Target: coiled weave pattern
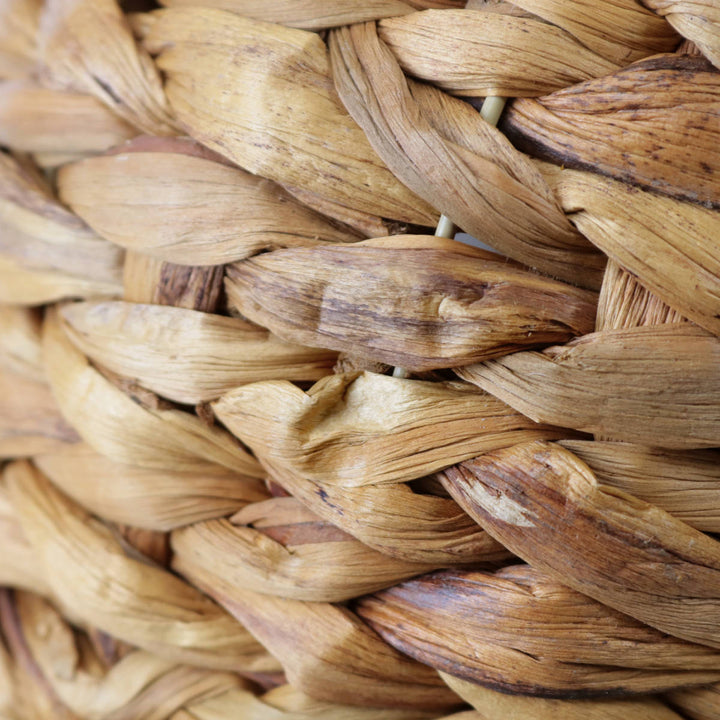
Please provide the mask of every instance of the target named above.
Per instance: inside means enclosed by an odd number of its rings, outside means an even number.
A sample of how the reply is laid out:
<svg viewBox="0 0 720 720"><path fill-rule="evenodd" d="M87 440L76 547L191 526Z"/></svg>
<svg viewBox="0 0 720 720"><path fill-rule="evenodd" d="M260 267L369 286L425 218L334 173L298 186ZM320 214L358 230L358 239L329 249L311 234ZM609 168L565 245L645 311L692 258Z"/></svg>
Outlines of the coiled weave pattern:
<svg viewBox="0 0 720 720"><path fill-rule="evenodd" d="M139 0L0 0L0 717L4 720L430 720L576 719L713 720L720 718L720 84L720 11L714 0L372 0ZM441 215L497 252L432 235ZM487 96L509 99L497 128L477 111Z"/></svg>

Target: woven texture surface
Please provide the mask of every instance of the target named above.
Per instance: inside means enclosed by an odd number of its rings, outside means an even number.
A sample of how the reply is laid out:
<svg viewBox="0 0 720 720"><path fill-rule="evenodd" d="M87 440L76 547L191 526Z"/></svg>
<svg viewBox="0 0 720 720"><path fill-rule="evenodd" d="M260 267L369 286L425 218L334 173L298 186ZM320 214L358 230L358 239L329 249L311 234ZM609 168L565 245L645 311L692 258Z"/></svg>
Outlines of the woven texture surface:
<svg viewBox="0 0 720 720"><path fill-rule="evenodd" d="M159 0L0 0L0 720L127 720L683 720L720 720L720 22L716 1L637 0ZM455 228L478 238L495 252L452 240Z"/></svg>

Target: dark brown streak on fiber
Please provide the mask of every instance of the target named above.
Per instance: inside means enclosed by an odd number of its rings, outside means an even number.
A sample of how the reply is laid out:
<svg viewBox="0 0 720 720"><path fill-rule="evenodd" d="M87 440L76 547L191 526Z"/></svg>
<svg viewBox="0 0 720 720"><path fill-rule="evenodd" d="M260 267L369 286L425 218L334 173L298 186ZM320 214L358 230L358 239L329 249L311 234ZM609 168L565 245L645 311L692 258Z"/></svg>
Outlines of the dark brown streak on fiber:
<svg viewBox="0 0 720 720"><path fill-rule="evenodd" d="M570 589L530 566L513 566L492 574L456 569L417 577L360 599L355 607L359 615L391 645L421 662L465 680L508 693L551 698L575 698L635 694L698 683L718 675L720 654L708 648L677 640ZM577 637L577 626L586 627L587 635Z"/></svg>
<svg viewBox="0 0 720 720"><path fill-rule="evenodd" d="M153 303L163 305L167 305L211 313L217 312L220 307L223 296L224 265L206 267L178 265L165 262L162 267Z"/></svg>
<svg viewBox="0 0 720 720"><path fill-rule="evenodd" d="M445 485L456 501L492 535L517 555L570 587L670 635L711 647L720 647L714 628L720 616L720 544L661 510L619 490L598 484L590 469L569 452L549 442L533 442L491 453L444 471Z"/></svg>
<svg viewBox="0 0 720 720"><path fill-rule="evenodd" d="M256 528L260 532L286 547L293 547L306 544L333 542L341 542L355 539L351 535L329 523L320 521L300 523L291 525L286 524L269 527Z"/></svg>
<svg viewBox="0 0 720 720"><path fill-rule="evenodd" d="M529 154L565 167L591 171L661 194L710 207L720 207L720 194L715 176L720 170L720 156L716 139L720 124L715 108L720 100L720 73L703 57L669 54L637 62L611 75L591 80L536 99L517 99L507 107L499 126L517 148Z"/></svg>
<svg viewBox="0 0 720 720"><path fill-rule="evenodd" d="M492 260L470 259L456 253L421 249L339 246L280 250L229 266L227 286L230 304L255 323L262 324L286 340L310 346L326 347L417 371L460 366L527 348L545 345L589 332L594 326L596 297L591 293Z"/></svg>

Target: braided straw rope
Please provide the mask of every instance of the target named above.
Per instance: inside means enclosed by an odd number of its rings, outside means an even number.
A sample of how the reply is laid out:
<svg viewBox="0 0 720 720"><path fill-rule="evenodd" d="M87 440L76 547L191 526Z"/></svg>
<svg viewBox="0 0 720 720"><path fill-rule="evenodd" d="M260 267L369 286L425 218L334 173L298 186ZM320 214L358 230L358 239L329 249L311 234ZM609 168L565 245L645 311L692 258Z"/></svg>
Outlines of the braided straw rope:
<svg viewBox="0 0 720 720"><path fill-rule="evenodd" d="M0 0L0 720L132 720L580 720L717 720L720 716L720 176L720 10L714 0L282 0L87 0ZM452 240L456 226L496 249L496 253Z"/></svg>

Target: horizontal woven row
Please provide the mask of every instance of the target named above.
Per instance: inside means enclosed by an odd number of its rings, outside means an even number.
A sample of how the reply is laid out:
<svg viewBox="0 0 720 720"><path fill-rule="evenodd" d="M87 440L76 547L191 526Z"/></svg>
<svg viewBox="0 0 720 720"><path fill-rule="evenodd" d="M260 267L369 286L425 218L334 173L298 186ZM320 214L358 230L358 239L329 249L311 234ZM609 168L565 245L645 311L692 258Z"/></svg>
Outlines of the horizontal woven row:
<svg viewBox="0 0 720 720"><path fill-rule="evenodd" d="M720 424L720 12L712 0L511 0L303 0L8 0L0 4L0 652L0 718L82 720L459 720L556 719L718 720L720 715ZM440 217L486 244L486 250L433 234ZM496 127L478 111L487 97L509 99Z"/></svg>

